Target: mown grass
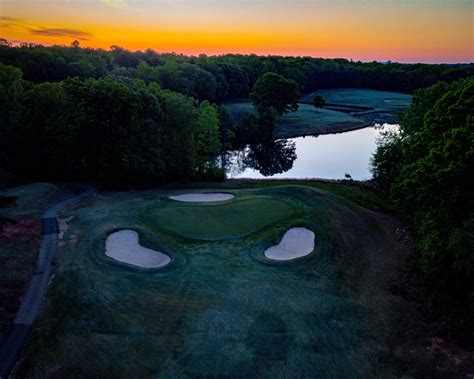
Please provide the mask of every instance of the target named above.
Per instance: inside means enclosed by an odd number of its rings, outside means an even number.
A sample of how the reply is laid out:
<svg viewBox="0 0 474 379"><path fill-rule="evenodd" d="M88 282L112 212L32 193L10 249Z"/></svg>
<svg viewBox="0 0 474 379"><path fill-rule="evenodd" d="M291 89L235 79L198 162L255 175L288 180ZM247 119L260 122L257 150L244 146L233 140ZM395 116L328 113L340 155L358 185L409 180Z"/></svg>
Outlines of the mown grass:
<svg viewBox="0 0 474 379"><path fill-rule="evenodd" d="M349 106L353 105L357 107L369 107L379 111L395 111L407 109L411 100L411 95L394 92L355 88L342 88L340 89L320 89L306 95L301 99L304 101L310 101L315 95L319 95L323 97L327 103Z"/></svg>
<svg viewBox="0 0 474 379"><path fill-rule="evenodd" d="M181 204L174 202L166 202L164 206L152 208L147 215L147 222L155 228L187 238L205 239L212 240L241 237L288 218L294 214L296 210L288 203L280 200L263 197L238 198L222 204L216 203L203 205L189 204Z"/></svg>
<svg viewBox="0 0 474 379"><path fill-rule="evenodd" d="M189 188L209 188L213 189L219 187L229 190L233 189L258 188L263 188L288 185L293 186L305 186L323 190L341 197L340 201L344 202L349 206L356 204L363 207L378 211L391 212L395 211L392 205L387 199L384 193L378 189L371 183L346 180L336 181L316 180L266 179L231 179L224 182L218 183L211 183L201 182L188 185Z"/></svg>
<svg viewBox="0 0 474 379"><path fill-rule="evenodd" d="M239 377L348 377L372 373L391 374L396 367L387 364L386 338L390 333L387 320L382 316L389 307L381 298L383 283L392 277L383 270L394 264L393 244L383 222L367 214L354 204L347 206L339 197L320 190L303 186L274 186L265 188L235 190L236 203L218 205L215 217L233 223L233 214L225 207L238 205L239 198L258 200L245 204L266 212L283 203L297 210L283 219L274 218L270 224L258 231L259 224L253 224L254 232L238 238L213 241L194 240L163 231L150 223L150 210L171 207L188 207L196 222L208 222L199 218L198 205L182 206L165 199L175 191L166 189L102 196L67 211L62 216L72 218L59 250L56 274L40 318L37 323L18 372L20 377ZM115 228L132 228L138 231L142 245L171 254L173 263L162 270L140 270L114 262L104 255L106 235ZM291 262L270 262L263 257L264 249L278 242L288 228L297 225L306 226L316 232L316 247L313 254ZM277 203L261 203L262 198L273 200ZM256 221L243 217L250 225Z"/></svg>
<svg viewBox="0 0 474 379"><path fill-rule="evenodd" d="M399 114L407 109L411 100L411 95L393 92L364 89L343 88L341 89L323 89L312 92L302 97L298 111L284 115L278 119L274 134L276 138L290 138L307 135L314 135L344 132L369 126L373 123L395 123L399 121ZM246 113L253 113L254 109L250 99L237 99L225 103L232 114L236 116ZM312 99L316 95L322 95L328 105L317 112L312 103Z"/></svg>
<svg viewBox="0 0 474 379"><path fill-rule="evenodd" d="M297 111L282 116L278 118L274 134L278 138L289 138L298 136L309 135L335 133L360 128L369 124L346 113L323 109L316 111L313 105L304 104L300 104ZM251 113L255 111L252 104L249 99L238 99L238 100L226 102L226 104L232 114L237 115L244 113Z"/></svg>

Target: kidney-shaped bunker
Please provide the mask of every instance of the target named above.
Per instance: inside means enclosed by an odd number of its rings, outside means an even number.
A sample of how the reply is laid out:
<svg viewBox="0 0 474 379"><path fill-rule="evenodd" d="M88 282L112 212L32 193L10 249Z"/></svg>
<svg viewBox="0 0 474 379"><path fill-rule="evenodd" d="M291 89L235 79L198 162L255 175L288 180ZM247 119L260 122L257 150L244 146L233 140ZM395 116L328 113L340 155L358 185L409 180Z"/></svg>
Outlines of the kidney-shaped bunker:
<svg viewBox="0 0 474 379"><path fill-rule="evenodd" d="M110 257L118 261L143 268L157 268L162 267L171 262L170 256L161 252L149 249L144 247L139 244L139 237L137 232L133 230L122 230L109 235L106 241L106 249L105 254Z"/></svg>
<svg viewBox="0 0 474 379"><path fill-rule="evenodd" d="M314 250L315 240L315 235L313 231L303 227L296 227L288 230L284 235L280 243L265 250L264 254L266 258L281 261L290 260L308 255Z"/></svg>

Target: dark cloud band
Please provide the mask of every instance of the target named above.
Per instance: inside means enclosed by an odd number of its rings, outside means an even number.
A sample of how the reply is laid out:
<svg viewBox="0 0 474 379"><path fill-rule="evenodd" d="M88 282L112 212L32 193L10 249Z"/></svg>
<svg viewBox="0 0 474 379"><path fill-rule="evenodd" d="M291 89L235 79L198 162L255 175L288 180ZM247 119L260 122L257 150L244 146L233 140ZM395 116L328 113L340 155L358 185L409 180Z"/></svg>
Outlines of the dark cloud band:
<svg viewBox="0 0 474 379"><path fill-rule="evenodd" d="M90 33L78 30L71 29L53 28L30 28L30 34L51 37L69 37L76 38L84 40L88 40L93 36Z"/></svg>

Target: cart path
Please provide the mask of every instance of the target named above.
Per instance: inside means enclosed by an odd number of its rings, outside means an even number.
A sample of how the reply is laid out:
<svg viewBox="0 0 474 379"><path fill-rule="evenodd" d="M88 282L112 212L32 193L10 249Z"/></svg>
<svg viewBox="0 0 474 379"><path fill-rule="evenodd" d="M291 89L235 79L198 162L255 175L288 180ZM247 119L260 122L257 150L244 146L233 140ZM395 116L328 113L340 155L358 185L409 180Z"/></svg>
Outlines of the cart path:
<svg viewBox="0 0 474 379"><path fill-rule="evenodd" d="M19 358L23 347L29 335L32 326L46 293L53 269L54 259L57 249L57 245L59 230L57 219L57 213L66 206L72 205L95 193L96 189L90 186L84 185L77 185L85 190L80 194L57 203L46 211L41 217L42 231L42 241L38 258L37 268L30 281L27 289L23 297L18 311L12 327L1 342L0 347L0 379L8 378L11 371Z"/></svg>

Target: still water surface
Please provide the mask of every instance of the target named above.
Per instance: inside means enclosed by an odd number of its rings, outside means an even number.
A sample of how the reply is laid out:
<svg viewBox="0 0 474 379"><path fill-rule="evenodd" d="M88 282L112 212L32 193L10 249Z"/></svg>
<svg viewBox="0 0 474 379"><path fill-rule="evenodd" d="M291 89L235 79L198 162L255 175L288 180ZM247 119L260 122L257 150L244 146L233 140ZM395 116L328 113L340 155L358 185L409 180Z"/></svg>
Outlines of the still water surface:
<svg viewBox="0 0 474 379"><path fill-rule="evenodd" d="M371 179L369 165L370 159L376 148L376 142L382 131L391 130L398 130L398 125L385 124L381 126L371 127L343 133L293 138L288 140L294 142L296 149L296 158L291 169L286 172L264 177L257 169L246 167L239 160L243 153L235 153L228 170L228 176L232 178L296 178L300 179L307 178L342 179L347 172L354 180L364 180Z"/></svg>

